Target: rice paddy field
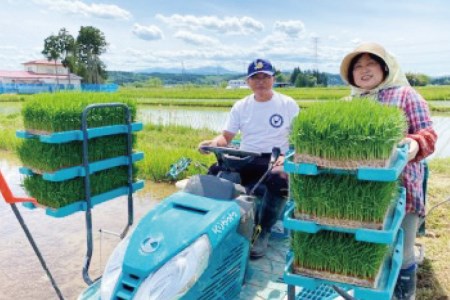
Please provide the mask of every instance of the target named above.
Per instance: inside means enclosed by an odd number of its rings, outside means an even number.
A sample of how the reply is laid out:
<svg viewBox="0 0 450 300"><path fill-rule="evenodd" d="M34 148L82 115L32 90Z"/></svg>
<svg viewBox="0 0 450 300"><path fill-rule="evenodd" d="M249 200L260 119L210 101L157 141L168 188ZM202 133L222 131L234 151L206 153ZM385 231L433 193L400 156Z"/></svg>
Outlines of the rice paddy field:
<svg viewBox="0 0 450 300"><path fill-rule="evenodd" d="M417 299L432 300L440 300L449 299L450 294L450 221L448 217L450 213L450 204L442 202L450 197L450 158L434 158L429 163L431 172L428 187L427 207L429 212L426 221L426 234L417 241L425 246L425 260L419 268L419 277ZM138 177L151 181L172 181L167 176L168 168L181 157L189 157L196 163L191 164L187 171L181 174L180 178L196 173L204 172L204 165L208 165L215 161L213 155L208 156L200 155L196 149L199 141L212 138L218 133L209 129L195 129L188 126L170 125L158 125L147 123L141 132L137 133L136 144L134 148L145 153L145 159L139 163ZM148 103L154 105L176 105L180 102L196 107L196 103L206 106L213 107L218 103L228 103L222 107L229 107L236 100L248 94L248 90L238 91L234 94L223 91L218 92L211 88L207 93L196 95L197 91L189 91L183 90L177 95L175 90L171 92L163 90L121 89L118 95L123 98L135 100L139 103ZM24 122L20 114L21 106L32 96L0 95L0 155L18 158L18 149L23 141L15 137L15 130L24 128ZM445 116L450 111L449 101L440 101L450 99L450 87L420 91L427 99L436 101L442 109ZM293 97L301 103L306 103L305 108L316 100L321 100L320 89L314 94L308 94L300 95L300 91ZM348 94L347 88L341 90L337 88L334 92L338 98L341 92L344 96ZM287 89L283 89L282 93L289 94ZM312 89L307 91L313 93Z"/></svg>

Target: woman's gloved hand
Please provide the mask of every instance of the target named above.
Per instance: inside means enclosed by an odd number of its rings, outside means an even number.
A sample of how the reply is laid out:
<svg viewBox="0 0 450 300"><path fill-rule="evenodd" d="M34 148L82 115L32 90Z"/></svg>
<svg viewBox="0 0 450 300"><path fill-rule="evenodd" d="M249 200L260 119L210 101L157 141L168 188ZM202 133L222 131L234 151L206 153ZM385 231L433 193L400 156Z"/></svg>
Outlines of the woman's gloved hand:
<svg viewBox="0 0 450 300"><path fill-rule="evenodd" d="M399 146L407 144L409 145L408 156L408 161L409 161L413 160L416 156L419 150L419 145L417 141L411 138L409 138L407 137L400 141Z"/></svg>

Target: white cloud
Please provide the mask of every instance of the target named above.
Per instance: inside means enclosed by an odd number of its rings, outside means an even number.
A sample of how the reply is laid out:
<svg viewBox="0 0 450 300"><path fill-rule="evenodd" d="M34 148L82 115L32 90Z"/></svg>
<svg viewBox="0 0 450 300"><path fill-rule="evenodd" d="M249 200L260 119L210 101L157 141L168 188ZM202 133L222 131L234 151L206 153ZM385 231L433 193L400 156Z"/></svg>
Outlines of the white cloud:
<svg viewBox="0 0 450 300"><path fill-rule="evenodd" d="M362 40L358 38L355 38L351 40L351 43L356 46L362 43Z"/></svg>
<svg viewBox="0 0 450 300"><path fill-rule="evenodd" d="M218 44L218 40L212 38L204 35L196 34L186 31L179 31L173 36L184 41L187 43L197 45L207 45Z"/></svg>
<svg viewBox="0 0 450 300"><path fill-rule="evenodd" d="M299 20L291 20L287 21L279 21L275 22L274 27L275 31L280 31L284 33L293 38L295 38L300 37L305 30L305 27L303 22Z"/></svg>
<svg viewBox="0 0 450 300"><path fill-rule="evenodd" d="M90 4L87 4L82 1L77 0L73 1L67 0L33 0L34 3L45 6L50 10L70 14L79 14L84 16L108 19L120 19L127 20L131 18L131 13L123 9L116 5L99 3L99 4L94 3Z"/></svg>
<svg viewBox="0 0 450 300"><path fill-rule="evenodd" d="M172 27L176 27L196 29L205 29L227 34L242 34L246 35L261 31L264 29L264 25L260 22L250 17L245 16L243 17L229 17L219 18L215 16L204 16L182 15L176 14L169 16L158 14L156 18Z"/></svg>
<svg viewBox="0 0 450 300"><path fill-rule="evenodd" d="M136 23L133 28L132 33L138 37L144 40L150 40L148 41L155 40L159 40L164 38L163 34L160 28L156 26L153 25L147 26L140 25Z"/></svg>

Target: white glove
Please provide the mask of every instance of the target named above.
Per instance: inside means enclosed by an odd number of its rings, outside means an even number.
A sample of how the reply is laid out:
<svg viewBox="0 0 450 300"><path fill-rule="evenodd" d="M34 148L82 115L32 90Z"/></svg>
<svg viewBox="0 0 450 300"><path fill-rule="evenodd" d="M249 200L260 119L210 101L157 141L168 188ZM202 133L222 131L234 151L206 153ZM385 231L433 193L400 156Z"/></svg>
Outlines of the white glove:
<svg viewBox="0 0 450 300"><path fill-rule="evenodd" d="M399 144L400 146L406 144L410 145L409 146L408 155L408 161L409 161L413 160L416 156L419 150L419 145L417 141L413 139L407 137L402 140L401 140Z"/></svg>

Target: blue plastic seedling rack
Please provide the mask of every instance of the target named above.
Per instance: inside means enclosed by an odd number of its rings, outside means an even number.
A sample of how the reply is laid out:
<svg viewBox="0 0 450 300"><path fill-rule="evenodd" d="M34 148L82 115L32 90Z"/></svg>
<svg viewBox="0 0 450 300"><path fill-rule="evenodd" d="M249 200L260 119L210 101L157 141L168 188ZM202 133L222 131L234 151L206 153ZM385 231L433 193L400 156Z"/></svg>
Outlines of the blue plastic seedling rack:
<svg viewBox="0 0 450 300"><path fill-rule="evenodd" d="M357 241L385 244L392 244L395 240L398 231L401 226L402 221L405 215L406 191L404 188L400 188L398 199L396 201L394 211L391 215L388 215L384 223L383 228L379 229L357 228L348 228L331 225L325 225L315 221L296 219L293 216L295 207L292 204L285 213L284 218L284 223L285 228L296 231L300 231L308 233L316 233L322 230L326 230L354 234Z"/></svg>
<svg viewBox="0 0 450 300"><path fill-rule="evenodd" d="M355 299L362 300L389 300L392 298L393 292L400 270L403 259L403 232L401 228L398 233L396 241L392 248L393 256L387 257L382 267L383 268L380 279L378 282L378 286L374 288L370 288L344 283L337 282L324 279L315 278L292 273L293 263L293 253L289 252L287 256L287 261L284 276L285 283L292 286L300 286L307 289L312 293L317 290L323 289L327 286L336 285L343 288L345 290L353 290ZM338 296L336 293L327 295L325 298L296 298L299 299L319 299L317 300L333 299Z"/></svg>
<svg viewBox="0 0 450 300"><path fill-rule="evenodd" d="M325 284L321 284L321 285L314 289L308 289L304 288L295 296L295 300L333 300L337 297L335 290L331 287L330 286ZM344 289L344 291L348 292L348 289Z"/></svg>
<svg viewBox="0 0 450 300"><path fill-rule="evenodd" d="M358 180L377 181L386 182L398 180L397 179L407 163L407 158L408 146L406 144L398 148L397 147L389 166L384 168L366 167L363 166L359 167L355 170L346 170L330 168L321 168L315 164L307 163L295 163L292 161L294 154L293 150L287 156L284 165L284 170L288 173L293 173L305 175L334 174L355 174Z"/></svg>
<svg viewBox="0 0 450 300"><path fill-rule="evenodd" d="M46 173L42 174L44 180L58 182L68 180L77 177L83 177L85 190L85 199L81 199L71 204L57 209L51 208L45 208L46 214L53 217L64 217L80 211L84 211L86 216L87 246L87 251L83 268L83 279L88 285L93 283L89 275L89 268L93 250L92 227L92 218L91 209L96 205L123 195L128 195L128 220L126 225L120 236L124 238L133 222L133 202L132 193L142 188L145 182L141 181L133 182L133 173L132 164L144 158L142 152L133 153L132 148L132 133L143 129L142 123L132 123L130 109L126 104L120 103L108 103L104 104L95 104L89 105L83 110L82 115L81 130L74 130L42 135L32 134L25 131L18 131L16 135L21 138L37 138L40 142L47 143L66 143L74 141L82 141L82 152L83 162L81 166L72 167L58 170L52 173ZM126 155L94 162L89 162L88 157L88 144L90 139L117 134L127 134L127 153ZM91 196L91 189L90 174L119 166L128 166L127 185L95 196ZM91 110L98 109L110 108L113 107L118 107L123 109L125 113L125 124L119 125L114 125L92 128L88 128L87 118ZM32 176L37 175L30 169L21 167L20 172L26 175ZM24 206L31 208L35 207L33 203L24 203Z"/></svg>
<svg viewBox="0 0 450 300"><path fill-rule="evenodd" d="M316 221L294 219L293 214L296 205L293 205L286 210L283 223L286 229L314 234L321 230L325 230L349 233L354 235L356 240L373 243L390 244L392 255L386 258L383 264L380 278L375 288L370 288L298 274L293 273L293 254L290 250L286 259L286 266L283 279L288 286L288 300L310 299L325 300L335 299L340 296L330 287L335 284L345 291L352 290L355 299L372 300L390 300L392 296L403 258L403 232L400 228L405 212L406 193L404 188L400 188L400 192L393 213L384 221L382 230L362 228L346 228L338 226L321 224ZM348 170L329 168L323 168L311 163L293 163L294 151L290 152L286 157L283 169L288 173L307 175L313 176L321 174L332 174L339 175L346 174L355 175L358 180L386 182L396 181L406 165L408 148L407 145L397 148L388 166L384 168L366 167L359 167L355 170ZM302 287L300 293L296 294L295 286Z"/></svg>

